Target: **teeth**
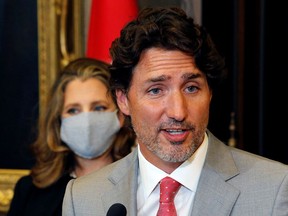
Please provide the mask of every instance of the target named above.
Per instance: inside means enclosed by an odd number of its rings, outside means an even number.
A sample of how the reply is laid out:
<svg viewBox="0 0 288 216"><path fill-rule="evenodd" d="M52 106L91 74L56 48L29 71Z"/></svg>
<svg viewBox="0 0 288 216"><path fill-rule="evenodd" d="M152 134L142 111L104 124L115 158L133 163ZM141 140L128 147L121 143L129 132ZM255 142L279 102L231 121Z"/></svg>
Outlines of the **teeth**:
<svg viewBox="0 0 288 216"><path fill-rule="evenodd" d="M167 130L168 133L175 134L181 134L185 131L181 130Z"/></svg>

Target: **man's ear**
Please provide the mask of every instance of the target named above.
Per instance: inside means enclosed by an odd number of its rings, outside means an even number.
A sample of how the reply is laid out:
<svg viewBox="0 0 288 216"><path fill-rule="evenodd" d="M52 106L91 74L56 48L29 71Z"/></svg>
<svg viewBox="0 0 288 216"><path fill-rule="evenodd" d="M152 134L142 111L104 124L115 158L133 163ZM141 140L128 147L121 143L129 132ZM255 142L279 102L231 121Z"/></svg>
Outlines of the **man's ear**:
<svg viewBox="0 0 288 216"><path fill-rule="evenodd" d="M116 97L117 103L119 108L122 112L123 113L128 116L130 115L129 105L128 100L126 93L122 90L118 89L117 91L116 89Z"/></svg>
<svg viewBox="0 0 288 216"><path fill-rule="evenodd" d="M120 126L121 127L123 127L125 122L125 117L123 113L119 110L118 111L117 115L119 120Z"/></svg>

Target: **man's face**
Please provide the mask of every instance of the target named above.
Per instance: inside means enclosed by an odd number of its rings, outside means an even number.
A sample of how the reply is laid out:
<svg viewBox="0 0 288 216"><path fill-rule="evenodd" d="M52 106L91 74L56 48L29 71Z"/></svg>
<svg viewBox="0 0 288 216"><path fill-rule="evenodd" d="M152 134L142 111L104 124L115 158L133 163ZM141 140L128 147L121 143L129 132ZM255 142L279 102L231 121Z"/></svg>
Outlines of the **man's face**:
<svg viewBox="0 0 288 216"><path fill-rule="evenodd" d="M119 106L123 113L130 116L133 127L136 133L141 152L147 160L154 164L175 162L180 164L190 157L195 152L202 142L204 138L204 134L208 123L210 102L212 95L205 76L196 66L193 58L180 51L169 51L157 48L151 48L142 53L139 63L134 70L130 88L127 95L120 91L117 92L117 101Z"/></svg>

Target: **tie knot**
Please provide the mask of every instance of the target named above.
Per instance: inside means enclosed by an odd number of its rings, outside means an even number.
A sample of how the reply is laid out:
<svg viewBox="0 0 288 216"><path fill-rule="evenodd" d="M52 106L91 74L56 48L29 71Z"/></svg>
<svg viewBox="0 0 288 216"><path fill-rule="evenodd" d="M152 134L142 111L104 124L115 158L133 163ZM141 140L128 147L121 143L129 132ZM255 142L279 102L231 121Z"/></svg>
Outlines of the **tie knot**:
<svg viewBox="0 0 288 216"><path fill-rule="evenodd" d="M167 176L168 177L163 178L160 182L160 202L162 203L166 203L173 202L177 192L178 192L179 189L181 184L175 180Z"/></svg>

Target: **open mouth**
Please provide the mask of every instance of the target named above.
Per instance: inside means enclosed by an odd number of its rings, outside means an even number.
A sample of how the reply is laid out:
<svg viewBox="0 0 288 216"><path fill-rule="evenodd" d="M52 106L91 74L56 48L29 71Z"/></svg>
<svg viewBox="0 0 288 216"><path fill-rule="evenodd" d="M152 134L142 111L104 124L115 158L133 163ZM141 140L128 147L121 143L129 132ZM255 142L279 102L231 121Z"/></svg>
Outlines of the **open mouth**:
<svg viewBox="0 0 288 216"><path fill-rule="evenodd" d="M177 143L181 143L181 142L185 141L188 136L190 132L190 130L186 129L162 129L161 132L164 136L165 138L171 142Z"/></svg>

